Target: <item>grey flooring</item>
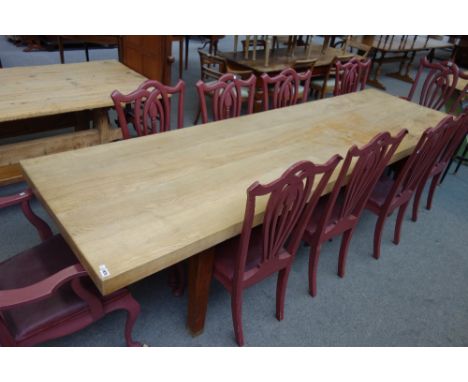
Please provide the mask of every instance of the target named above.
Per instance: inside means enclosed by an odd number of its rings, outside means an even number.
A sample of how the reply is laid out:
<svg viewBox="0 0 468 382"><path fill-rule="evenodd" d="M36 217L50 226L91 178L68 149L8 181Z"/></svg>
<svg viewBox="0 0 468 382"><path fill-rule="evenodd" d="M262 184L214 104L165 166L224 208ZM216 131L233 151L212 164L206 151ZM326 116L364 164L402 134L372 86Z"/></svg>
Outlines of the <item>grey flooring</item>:
<svg viewBox="0 0 468 382"><path fill-rule="evenodd" d="M432 211L421 208L418 223L411 222L407 213L404 223L401 243L397 247L391 241L396 216L388 218L382 241L382 258L377 261L371 257L373 232L376 220L375 215L364 213L350 247L346 276L342 280L336 275L339 241L335 239L323 246L318 275L318 296L312 299L307 292L308 248L302 247L297 256L288 284L284 321L278 322L275 318L275 277L270 278L246 291L243 306L244 333L247 346L468 346L468 236L467 232L468 224L468 169L463 165L457 175L449 174L443 184L437 190ZM217 281L212 283L207 319L204 333L196 338L191 337L185 327L187 296L173 297L167 285L167 272L163 271L130 286L133 295L140 302L142 310L134 329L134 337L151 346L235 346L230 309L230 296ZM70 336L49 342L48 346L124 346L123 333L124 313L116 312L85 329ZM37 236L18 208L11 207L0 211L0 261L38 243ZM0 57L4 67L59 63L58 52L25 52L9 43L4 36L0 36ZM184 72L188 90L185 112L185 126L191 126L198 106L193 85L199 77L199 64L196 49L201 46L199 41L191 40L189 70ZM391 94L406 95L411 85L383 76L382 79ZM117 52L112 49L97 49L90 52L91 60L116 58ZM84 52L79 50L66 51L66 62L84 61ZM0 195L6 195L21 190L25 184L0 188ZM220 50L231 50L232 37L220 41ZM36 201L33 208L54 226L44 211ZM385 65L383 73L395 70L395 65ZM177 61L173 71L173 81L177 79ZM174 52L178 52L178 45L174 43Z"/></svg>

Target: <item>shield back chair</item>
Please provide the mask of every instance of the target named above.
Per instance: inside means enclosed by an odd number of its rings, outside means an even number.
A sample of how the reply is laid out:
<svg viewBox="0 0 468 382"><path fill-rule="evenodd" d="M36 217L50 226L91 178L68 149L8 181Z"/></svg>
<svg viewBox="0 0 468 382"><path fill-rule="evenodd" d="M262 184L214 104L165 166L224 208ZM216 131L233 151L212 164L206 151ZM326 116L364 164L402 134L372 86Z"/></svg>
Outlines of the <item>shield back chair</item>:
<svg viewBox="0 0 468 382"><path fill-rule="evenodd" d="M426 206L427 211L431 209L434 195L436 188L440 183L442 175L460 146L460 142L463 142L468 132L468 109L467 112L461 115L455 120L453 120L449 117L444 119L446 125L446 132L443 141L442 149L438 151L440 154L431 168L430 171L419 184L415 194L413 205L412 220L417 222L419 204L423 191L428 180L432 178L428 194Z"/></svg>
<svg viewBox="0 0 468 382"><path fill-rule="evenodd" d="M335 57L327 67L324 76L316 77L311 80L311 92L315 99L320 99L324 98L326 94L332 93L335 87L336 64L339 60L341 63L345 63L353 57L351 57L346 55L342 56L340 55Z"/></svg>
<svg viewBox="0 0 468 382"><path fill-rule="evenodd" d="M220 77L217 81L206 83L201 80L197 82L196 86L199 98L201 114L203 123L208 123L209 119L208 115L207 96L209 95L212 100L212 120L216 121L240 116L243 104L246 104L247 114L253 113L254 104L256 77L252 74L249 79L245 80L238 78L233 74L227 73Z"/></svg>
<svg viewBox="0 0 468 382"><path fill-rule="evenodd" d="M394 243L398 244L400 240L402 223L407 208L419 185L434 164L438 155L442 149L446 132L452 117L448 117L442 121L434 128L430 128L424 131L412 153L398 172L395 178L386 174L380 178L366 204L366 208L378 216L374 234L374 246L373 255L376 260L380 257L381 238L385 221L387 217L391 215L394 210L398 209L398 213L395 226L394 237Z"/></svg>
<svg viewBox="0 0 468 382"><path fill-rule="evenodd" d="M308 161L301 161L288 168L279 178L272 182L264 185L254 182L247 190L247 199L241 235L217 245L214 267L214 276L228 291L231 295L231 305L234 330L236 340L239 346L244 345L244 339L242 325L242 310L243 290L263 280L268 277L278 273L276 292L276 316L278 320L282 320L284 316L284 303L288 277L294 257L299 247L303 231L307 222L305 217L311 214L330 177L341 158L337 154L323 165L315 165ZM256 201L258 197L266 202L266 208L262 218L262 224L254 228L254 222L256 215Z"/></svg>
<svg viewBox="0 0 468 382"><path fill-rule="evenodd" d="M33 194L29 190L12 196L0 197L0 208L16 205L20 205L24 214L39 233L42 243L0 263L0 346L32 346L77 332L115 310L124 310L128 313L125 328L125 338L127 346L136 346L140 344L132 339L131 332L140 311L140 307L127 290L123 289L103 297L95 287L88 275L64 240L61 235L53 235L47 224L32 211L30 203Z"/></svg>
<svg viewBox="0 0 468 382"><path fill-rule="evenodd" d="M393 137L387 132L383 132L374 137L370 142L359 149L355 144L349 150L342 165L335 184L331 193L320 200L315 213L310 217L302 239L310 246L309 261L309 293L314 297L317 293L317 270L321 247L323 243L338 235L343 235L340 249L338 265L338 277L344 277L348 248L353 234L367 201L374 187L407 131L406 128Z"/></svg>
<svg viewBox="0 0 468 382"><path fill-rule="evenodd" d="M213 84L226 74L230 73L234 75L238 78L246 80L250 78L252 74L252 70L247 70L229 65L225 58L206 52L202 50L198 50L200 59L201 77L199 79L209 85ZM201 114L201 105L200 103L196 117L194 121L195 126L197 124ZM242 99L243 102L247 101L247 97Z"/></svg>
<svg viewBox="0 0 468 382"><path fill-rule="evenodd" d="M334 96L350 93L365 89L371 66L371 60L365 60L365 61L354 58L344 64L339 61L336 64L335 84L333 92Z"/></svg>
<svg viewBox="0 0 468 382"><path fill-rule="evenodd" d="M128 126L130 122L133 126L137 136L142 136L164 132L171 130L171 105L174 100L174 96L178 95L177 120L177 128L183 128L184 114L183 110L184 106L185 83L182 79L173 87L162 84L155 80L146 80L134 91L125 95L116 90L111 94L118 117L118 123L122 131L124 140L132 137Z"/></svg>
<svg viewBox="0 0 468 382"><path fill-rule="evenodd" d="M407 97L401 97L411 102L415 94L416 90L419 85L419 81L422 81L422 88L417 102L421 105L435 110L439 110L447 104L455 90L458 79L459 71L457 65L451 61L447 61L438 63L430 63L425 56L420 63L418 71L414 82ZM428 72L424 80L422 80L423 72Z"/></svg>
<svg viewBox="0 0 468 382"><path fill-rule="evenodd" d="M134 128L137 137L170 131L171 129L171 104L173 104L174 96L178 96L177 115L177 129L183 128L184 118L184 109L185 82L181 80L173 87L162 84L155 80L146 80L134 91L126 95L122 94L117 90L113 91L111 95L118 118L118 123L122 131L123 138L128 139L135 136L130 133L129 125L130 123ZM178 296L182 294L184 289L184 271L182 263L174 267L170 276L170 283L174 294Z"/></svg>
<svg viewBox="0 0 468 382"><path fill-rule="evenodd" d="M264 110L274 109L294 105L298 103L302 103L307 101L308 96L310 89L311 71L309 70L303 73L297 73L293 68L287 68L277 75L272 77L265 73L261 75L262 88L263 96ZM270 97L272 101L270 106Z"/></svg>

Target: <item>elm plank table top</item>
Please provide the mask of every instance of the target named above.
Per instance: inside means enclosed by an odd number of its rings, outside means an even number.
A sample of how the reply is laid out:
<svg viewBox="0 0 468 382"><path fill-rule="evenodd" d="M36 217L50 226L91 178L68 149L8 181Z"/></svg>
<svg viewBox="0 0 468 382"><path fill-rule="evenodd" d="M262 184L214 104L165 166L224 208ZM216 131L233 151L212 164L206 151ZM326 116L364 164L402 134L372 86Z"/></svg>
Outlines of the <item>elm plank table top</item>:
<svg viewBox="0 0 468 382"><path fill-rule="evenodd" d="M305 158L320 164L336 153L344 155L352 144L362 145L379 132L385 130L395 133L404 127L410 131L392 160L409 155L423 130L438 123L446 115L376 90L371 89L365 91L169 132L21 161L26 179L57 223L60 230L102 293L108 294L202 251L240 233L246 201L246 189L255 179L265 183L277 177L290 165ZM255 221L259 223L265 205L260 202ZM98 269L104 264L111 275L102 277ZM335 180L333 176L326 192L330 190Z"/></svg>
<svg viewBox="0 0 468 382"><path fill-rule="evenodd" d="M278 72L293 66L296 60L312 59L317 58L316 67L326 66L330 64L335 57L349 57L356 56L352 53L343 53L342 49L328 48L322 54L322 45L311 44L310 54L307 58L307 53L304 47L296 47L294 57L288 56L287 53L287 48L274 49L270 51L269 63L268 67L264 65L265 49L260 49L256 51L256 60L252 60L252 52L249 52L249 58L245 59L243 51L233 52L218 52L219 55L227 59L228 62L243 66L258 73L263 73Z"/></svg>
<svg viewBox="0 0 468 382"><path fill-rule="evenodd" d="M113 90L118 89L124 93L130 92L143 82L146 78L117 61L107 60L68 64L63 64L7 68L0 70L0 122L44 116L84 110L111 107L113 104L110 95Z"/></svg>

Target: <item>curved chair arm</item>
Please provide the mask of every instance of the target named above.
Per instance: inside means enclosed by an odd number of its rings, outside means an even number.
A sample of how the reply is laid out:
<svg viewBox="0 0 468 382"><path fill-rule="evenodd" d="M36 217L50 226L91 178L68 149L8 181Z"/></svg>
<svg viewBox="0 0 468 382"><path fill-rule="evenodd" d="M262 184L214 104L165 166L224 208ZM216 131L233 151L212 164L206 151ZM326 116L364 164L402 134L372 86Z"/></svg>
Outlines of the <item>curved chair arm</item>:
<svg viewBox="0 0 468 382"><path fill-rule="evenodd" d="M22 203L22 202L27 201L31 199L33 195L31 190L29 189L14 195L8 196L0 196L0 208L3 208Z"/></svg>
<svg viewBox="0 0 468 382"><path fill-rule="evenodd" d="M62 270L52 275L47 278L29 286L21 288L0 291L0 311L13 308L22 305L39 301L49 297L62 285L76 278L87 276L87 273L81 265L82 264L77 263Z"/></svg>
<svg viewBox="0 0 468 382"><path fill-rule="evenodd" d="M26 190L17 194L9 196L0 197L0 209L3 208L18 204L20 204L23 212L25 216L28 220L36 229L42 241L49 239L53 235L52 231L46 222L33 212L30 205L30 201L34 195L30 189L26 189Z"/></svg>

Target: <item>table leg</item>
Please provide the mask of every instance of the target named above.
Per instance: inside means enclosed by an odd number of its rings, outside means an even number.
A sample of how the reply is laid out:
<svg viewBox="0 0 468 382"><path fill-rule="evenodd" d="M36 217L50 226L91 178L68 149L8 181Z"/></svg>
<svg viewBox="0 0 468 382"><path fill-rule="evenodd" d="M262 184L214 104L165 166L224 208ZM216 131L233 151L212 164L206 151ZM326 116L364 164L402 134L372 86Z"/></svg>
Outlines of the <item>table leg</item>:
<svg viewBox="0 0 468 382"><path fill-rule="evenodd" d="M184 36L180 36L179 45L179 79L182 79L183 77L183 52Z"/></svg>
<svg viewBox="0 0 468 382"><path fill-rule="evenodd" d="M188 284L188 309L187 326L193 337L199 335L203 332L204 326L208 303L210 287L212 279L213 265L215 252L213 247L209 249L189 258L188 261L189 265Z"/></svg>
<svg viewBox="0 0 468 382"><path fill-rule="evenodd" d="M399 71L394 73L388 73L387 76L400 80L405 82L412 83L414 82L413 78L409 75L412 63L414 60L416 52L414 51L413 51L409 59L405 59L407 54L406 52L405 56L402 62L401 63ZM405 61L407 61L406 68L403 74L403 69Z"/></svg>
<svg viewBox="0 0 468 382"><path fill-rule="evenodd" d="M381 68L384 61L385 56L385 52L381 52L381 56L378 60L374 60L374 62L377 62L377 66L375 71L374 72L374 77L368 80L368 84L377 88L384 90L386 89L384 85L381 83L379 79L381 71ZM377 51L375 57L377 57L378 52Z"/></svg>
<svg viewBox="0 0 468 382"><path fill-rule="evenodd" d="M58 41L58 45L60 57L60 60L61 64L64 64L64 53L63 40L61 36L59 36L57 37Z"/></svg>
<svg viewBox="0 0 468 382"><path fill-rule="evenodd" d="M108 111L105 107L101 109L96 109L92 111L93 127L99 131L100 143L106 143L121 139L122 139L122 134L120 129L112 128L109 122Z"/></svg>
<svg viewBox="0 0 468 382"><path fill-rule="evenodd" d="M190 36L188 35L186 36L185 37L185 70L189 69L188 68L188 64L189 48L189 44Z"/></svg>

